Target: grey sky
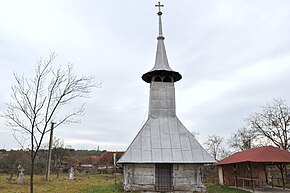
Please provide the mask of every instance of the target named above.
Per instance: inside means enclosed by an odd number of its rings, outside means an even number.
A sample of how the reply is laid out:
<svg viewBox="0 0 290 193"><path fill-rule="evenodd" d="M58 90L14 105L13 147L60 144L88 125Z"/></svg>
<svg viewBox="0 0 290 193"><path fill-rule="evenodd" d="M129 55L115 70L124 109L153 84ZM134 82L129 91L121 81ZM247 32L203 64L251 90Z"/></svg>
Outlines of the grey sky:
<svg viewBox="0 0 290 193"><path fill-rule="evenodd" d="M147 117L149 94L149 84L142 81L141 76L153 67L155 58L158 17L154 5L158 1L148 0L98 1L88 0L78 1L74 0L24 1L4 1L0 2L0 73L1 81L0 88L1 96L0 111L5 111L4 102L10 101L10 88L13 82L13 72L22 73L28 76L32 73L37 60L48 56L51 51L55 51L58 55L54 66L65 65L69 62L75 63L75 69L79 75L95 75L95 82L103 82L102 88L94 90L91 98L86 99L86 112L81 124L66 125L57 129L55 135L73 148L85 148L92 149L98 146L102 149L125 150L141 127ZM245 117L276 97L284 99L290 103L289 75L290 71L290 0L182 0L178 1L166 0L163 12L163 24L166 48L170 66L184 77L176 85L177 115L188 129L199 133L198 139L202 143L210 133L228 137L242 125ZM4 119L0 121L0 148L19 148L11 133L11 129L4 125Z"/></svg>

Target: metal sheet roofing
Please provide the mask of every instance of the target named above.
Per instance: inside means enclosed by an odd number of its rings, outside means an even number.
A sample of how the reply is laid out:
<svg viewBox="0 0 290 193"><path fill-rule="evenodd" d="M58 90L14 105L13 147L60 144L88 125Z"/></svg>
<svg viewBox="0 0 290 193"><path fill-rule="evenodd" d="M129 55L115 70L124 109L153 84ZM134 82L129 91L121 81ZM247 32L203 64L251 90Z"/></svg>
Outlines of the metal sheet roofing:
<svg viewBox="0 0 290 193"><path fill-rule="evenodd" d="M118 163L122 164L123 163L214 163L215 161L205 150L197 141L194 137L182 124L177 117L165 118L155 118L149 117L147 121L135 138L125 153L120 159Z"/></svg>
<svg viewBox="0 0 290 193"><path fill-rule="evenodd" d="M276 147L270 146L266 146L264 147L260 147L242 151L234 154L226 158L215 164L216 165L221 165L237 163L246 162L254 162L275 163L290 163L290 152L281 149Z"/></svg>

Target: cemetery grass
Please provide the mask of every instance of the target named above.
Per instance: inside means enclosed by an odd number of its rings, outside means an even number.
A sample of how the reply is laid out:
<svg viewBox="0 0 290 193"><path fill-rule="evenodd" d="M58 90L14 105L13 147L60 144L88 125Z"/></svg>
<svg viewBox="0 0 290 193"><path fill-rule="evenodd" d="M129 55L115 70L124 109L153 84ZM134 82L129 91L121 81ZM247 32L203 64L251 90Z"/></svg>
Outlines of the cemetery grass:
<svg viewBox="0 0 290 193"><path fill-rule="evenodd" d="M51 175L51 181L46 183L44 175L36 175L34 180L35 182L34 187L35 193L124 193L122 183L120 177L116 180L116 187L115 184L115 179L110 175L100 175L102 174L95 175L91 174L85 175L77 175L74 180L69 180L67 175L63 174L57 179L55 175ZM0 193L29 193L29 176L25 175L24 184L19 186L16 182L12 183L8 183L6 179L10 176L7 174L0 174ZM246 191L240 190L224 187L218 185L208 184L208 193L249 193Z"/></svg>
<svg viewBox="0 0 290 193"><path fill-rule="evenodd" d="M51 175L51 181L46 183L44 175L36 175L34 178L34 191L37 193L124 193L123 188L121 183L121 179L117 179L115 187L115 182L114 178L110 175L103 175L99 174L95 175L89 174L91 175L77 175L74 180L69 180L67 175L62 174L58 179L55 175ZM25 176L24 183L23 185L19 185L15 182L9 184L6 179L10 176L7 174L0 174L0 193L29 193L29 176Z"/></svg>

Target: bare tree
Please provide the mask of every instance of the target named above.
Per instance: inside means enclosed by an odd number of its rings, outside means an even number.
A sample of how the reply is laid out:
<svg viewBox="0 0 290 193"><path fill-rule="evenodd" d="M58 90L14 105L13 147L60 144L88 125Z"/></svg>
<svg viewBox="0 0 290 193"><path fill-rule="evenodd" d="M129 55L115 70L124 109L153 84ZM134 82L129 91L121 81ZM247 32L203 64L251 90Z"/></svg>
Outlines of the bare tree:
<svg viewBox="0 0 290 193"><path fill-rule="evenodd" d="M270 140L270 141L278 147L285 150L290 150L290 109L286 102L286 101L279 99L274 99L272 103L262 107L262 112L252 114L247 120L249 124L250 127L256 131L261 136L263 136Z"/></svg>
<svg viewBox="0 0 290 193"><path fill-rule="evenodd" d="M226 157L230 154L228 150L226 150L226 149L223 145L224 138L216 135L209 135L206 142L204 143L206 147L206 148L216 161L218 161Z"/></svg>
<svg viewBox="0 0 290 193"><path fill-rule="evenodd" d="M77 77L73 70L73 65L70 64L64 69L60 67L55 70L52 66L52 64L55 59L56 55L53 53L49 55L48 60L40 60L37 64L35 70L35 74L33 78L29 78L14 73L14 77L17 82L11 87L12 91L12 102L7 103L7 111L2 116L6 118L7 124L13 128L14 132L18 132L22 135L28 135L30 140L28 148L30 155L30 193L33 193L33 181L35 162L36 157L44 138L45 134L50 131L49 125L52 121L56 123L55 128L62 124L67 123L78 122L75 117L83 114L83 105L80 107L71 111L64 111L63 107L68 106L77 98L81 98L88 97L93 87L98 86L93 83L93 76L85 76ZM16 139L24 149L24 144L14 135Z"/></svg>
<svg viewBox="0 0 290 193"><path fill-rule="evenodd" d="M257 140L258 136L256 130L254 130L251 128L245 127L241 127L243 128L238 129L236 133L232 134L232 135L229 141L229 145L236 150L243 150L250 149L257 146L257 144L255 144L255 140Z"/></svg>
<svg viewBox="0 0 290 193"><path fill-rule="evenodd" d="M199 133L196 131L191 131L191 134L195 137L193 138L198 139Z"/></svg>
<svg viewBox="0 0 290 193"><path fill-rule="evenodd" d="M67 151L66 147L65 149L64 141L58 138L54 137L53 143L52 145L53 147L52 152L53 156L52 154L54 164L54 168L57 169L57 166L58 162L64 161L63 160L65 155L68 155L69 151Z"/></svg>
<svg viewBox="0 0 290 193"><path fill-rule="evenodd" d="M65 147L64 140L59 139L61 138L54 137L52 141L52 170L56 172L57 178L59 177L61 170L61 164L66 156L70 156L70 152L68 148ZM43 146L47 148L49 145L50 144L46 144Z"/></svg>

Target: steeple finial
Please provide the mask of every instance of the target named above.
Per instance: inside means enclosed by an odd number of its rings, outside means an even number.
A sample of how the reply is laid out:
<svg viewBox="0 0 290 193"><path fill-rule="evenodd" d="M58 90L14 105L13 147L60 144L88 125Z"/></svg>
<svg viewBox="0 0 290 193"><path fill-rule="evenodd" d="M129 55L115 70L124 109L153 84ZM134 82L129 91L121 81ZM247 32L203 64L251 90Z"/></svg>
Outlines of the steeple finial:
<svg viewBox="0 0 290 193"><path fill-rule="evenodd" d="M164 5L163 5L159 2L157 2L159 3L154 6L159 8L158 16L159 14L162 15L161 8L162 7L164 7Z"/></svg>
<svg viewBox="0 0 290 193"><path fill-rule="evenodd" d="M164 39L162 28L162 24L161 15L162 17L161 7L165 6L159 2L154 6L159 8L158 9L158 13L157 14L159 18L159 33L157 38L158 42L157 43L157 47L155 63L154 67L148 72L144 74L143 74L142 78L145 82L150 83L154 81L160 80L166 82L175 82L181 79L183 77L177 72L172 70L169 65L165 48L164 41L165 37ZM156 77L158 76L159 78Z"/></svg>
<svg viewBox="0 0 290 193"><path fill-rule="evenodd" d="M159 17L159 35L157 39L163 39L164 41L164 38L162 28L162 22L161 18L162 12L161 11L161 7L164 7L164 5L160 3L160 2L159 0L158 4L155 5L155 7L158 7L158 11L159 10L157 14Z"/></svg>

